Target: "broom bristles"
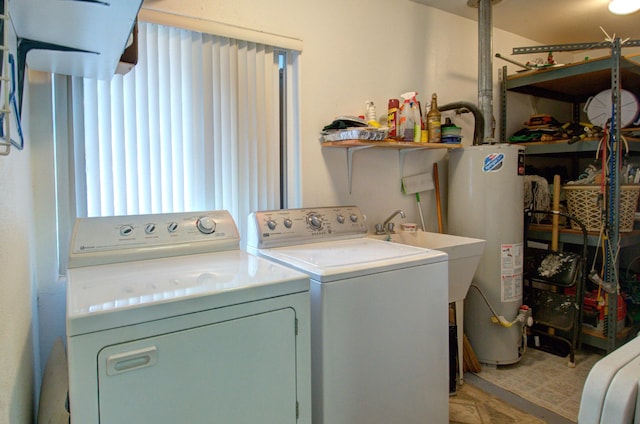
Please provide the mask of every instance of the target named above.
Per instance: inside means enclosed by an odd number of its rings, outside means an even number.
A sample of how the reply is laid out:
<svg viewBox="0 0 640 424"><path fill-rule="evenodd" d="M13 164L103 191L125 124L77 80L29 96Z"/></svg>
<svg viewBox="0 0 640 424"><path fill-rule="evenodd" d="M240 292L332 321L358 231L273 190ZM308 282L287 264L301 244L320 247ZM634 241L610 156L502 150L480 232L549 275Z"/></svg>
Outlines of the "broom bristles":
<svg viewBox="0 0 640 424"><path fill-rule="evenodd" d="M477 373L481 371L481 365L478 360L465 333L463 336L463 368L464 372L468 372Z"/></svg>

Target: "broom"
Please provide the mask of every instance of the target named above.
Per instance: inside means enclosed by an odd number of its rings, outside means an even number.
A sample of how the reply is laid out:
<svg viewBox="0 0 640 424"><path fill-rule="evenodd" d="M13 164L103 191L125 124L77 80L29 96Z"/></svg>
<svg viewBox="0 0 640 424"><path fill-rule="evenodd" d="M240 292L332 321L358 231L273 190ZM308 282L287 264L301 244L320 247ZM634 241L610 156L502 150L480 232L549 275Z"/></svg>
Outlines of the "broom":
<svg viewBox="0 0 640 424"><path fill-rule="evenodd" d="M463 368L464 372L468 372L477 373L481 371L481 365L478 360L466 335L467 334L463 334Z"/></svg>

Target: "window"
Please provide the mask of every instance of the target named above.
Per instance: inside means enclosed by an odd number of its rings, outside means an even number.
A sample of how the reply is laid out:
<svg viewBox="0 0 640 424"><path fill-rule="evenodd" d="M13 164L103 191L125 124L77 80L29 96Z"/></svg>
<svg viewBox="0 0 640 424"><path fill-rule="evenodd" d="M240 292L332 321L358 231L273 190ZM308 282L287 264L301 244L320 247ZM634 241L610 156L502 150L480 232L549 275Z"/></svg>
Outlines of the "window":
<svg viewBox="0 0 640 424"><path fill-rule="evenodd" d="M126 75L116 75L110 82L73 77L66 89L54 79L54 90L69 92L72 150L69 156L70 204L75 203L75 216L99 216L227 209L234 217L244 241L247 216L252 210L277 209L287 205L287 198L296 193L296 187L286 187L287 177L296 177L295 149L291 148L296 139L297 95L297 52L281 50L268 46L154 24L140 22L138 42L139 56L137 65ZM58 168L64 171L64 160L58 160Z"/></svg>

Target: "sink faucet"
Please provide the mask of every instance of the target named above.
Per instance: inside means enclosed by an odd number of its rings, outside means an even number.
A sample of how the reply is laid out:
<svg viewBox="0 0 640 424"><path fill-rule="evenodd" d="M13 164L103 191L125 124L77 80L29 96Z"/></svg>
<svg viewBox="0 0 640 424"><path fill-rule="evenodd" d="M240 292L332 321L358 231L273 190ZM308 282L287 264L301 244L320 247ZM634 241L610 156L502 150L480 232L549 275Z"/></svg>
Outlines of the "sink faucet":
<svg viewBox="0 0 640 424"><path fill-rule="evenodd" d="M393 229L394 227L393 223L391 223L391 220L395 218L399 214L401 218L405 218L406 216L405 212L402 210L397 210L391 214L384 222L381 229L383 231L380 231L379 224L377 225L376 226L377 233L385 234L389 235L390 234L395 233Z"/></svg>

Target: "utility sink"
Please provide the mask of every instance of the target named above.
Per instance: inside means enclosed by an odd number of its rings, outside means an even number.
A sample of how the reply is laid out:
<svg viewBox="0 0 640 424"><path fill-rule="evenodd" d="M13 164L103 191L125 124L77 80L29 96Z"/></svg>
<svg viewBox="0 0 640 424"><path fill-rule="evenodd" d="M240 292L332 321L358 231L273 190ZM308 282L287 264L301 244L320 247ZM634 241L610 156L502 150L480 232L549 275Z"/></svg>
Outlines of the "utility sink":
<svg viewBox="0 0 640 424"><path fill-rule="evenodd" d="M485 240L452 235L420 231L413 232L401 232L388 235L375 235L370 237L386 240L390 236L390 241L429 249L443 251L449 255L449 302L461 301L465 298L482 255L483 255L486 242Z"/></svg>
<svg viewBox="0 0 640 424"><path fill-rule="evenodd" d="M455 310L457 329L457 353L463 352L463 336L464 300L470 287L474 275L484 251L486 242L485 240L445 234L420 231L413 232L401 232L389 235L371 235L370 237L444 252L448 254L448 281L449 303L455 303ZM463 384L463 355L458 353L458 372L459 384Z"/></svg>

